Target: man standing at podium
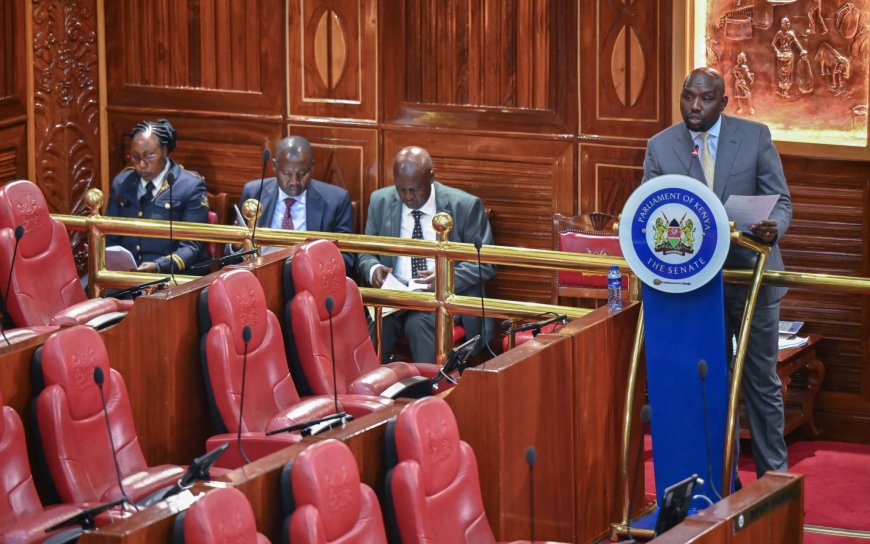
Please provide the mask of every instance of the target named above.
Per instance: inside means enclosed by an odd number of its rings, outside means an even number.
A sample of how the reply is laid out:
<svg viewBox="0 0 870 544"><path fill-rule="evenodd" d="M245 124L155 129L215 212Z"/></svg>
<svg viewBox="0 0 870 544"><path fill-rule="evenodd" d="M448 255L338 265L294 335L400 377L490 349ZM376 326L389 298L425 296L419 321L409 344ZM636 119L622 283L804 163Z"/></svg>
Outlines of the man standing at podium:
<svg viewBox="0 0 870 544"><path fill-rule="evenodd" d="M705 183L723 203L732 195L780 195L769 218L750 225L751 233L772 246L766 267L771 270L784 269L777 241L787 231L792 215L791 201L781 162L767 126L756 122L722 114L728 102L723 77L717 70L705 67L693 70L685 80L680 97L680 108L683 121L664 130L649 140L644 161L644 181L665 174L687 175ZM742 397L746 406L756 470L759 477L768 470L787 471L787 452L784 437L784 416L781 382L776 372L780 301L786 289L770 286L761 288L753 317L741 387ZM731 339L739 328L749 286L726 283L724 287L727 352L731 361L732 349ZM756 256L751 250L732 244L725 264L725 268L753 268Z"/></svg>

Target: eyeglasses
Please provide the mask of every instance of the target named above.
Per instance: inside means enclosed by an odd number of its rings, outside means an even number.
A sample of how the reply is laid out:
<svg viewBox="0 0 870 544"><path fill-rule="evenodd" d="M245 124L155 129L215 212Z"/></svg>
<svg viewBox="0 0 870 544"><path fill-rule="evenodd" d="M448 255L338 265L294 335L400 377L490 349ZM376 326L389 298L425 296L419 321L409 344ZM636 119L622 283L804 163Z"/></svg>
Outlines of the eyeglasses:
<svg viewBox="0 0 870 544"><path fill-rule="evenodd" d="M134 153L129 155L129 159L133 165L138 164L143 161L148 164L152 163L158 158L159 154L157 153L149 153L143 156Z"/></svg>

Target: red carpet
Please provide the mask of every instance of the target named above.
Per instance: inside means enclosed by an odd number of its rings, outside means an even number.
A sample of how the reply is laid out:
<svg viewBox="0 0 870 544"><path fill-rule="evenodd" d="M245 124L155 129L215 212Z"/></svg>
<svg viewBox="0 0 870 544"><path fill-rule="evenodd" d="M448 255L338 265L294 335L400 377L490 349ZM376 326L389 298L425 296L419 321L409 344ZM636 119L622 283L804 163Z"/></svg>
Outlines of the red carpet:
<svg viewBox="0 0 870 544"><path fill-rule="evenodd" d="M823 441L800 441L789 445L789 471L805 475L805 523L808 527L805 533L805 544L855 544L870 543L870 445ZM738 467L741 480L744 485L756 480L755 470L748 443L741 444L741 454ZM645 445L646 492L652 496L655 492L650 439L647 435ZM827 529L839 529L868 532L866 534L839 535L822 534Z"/></svg>

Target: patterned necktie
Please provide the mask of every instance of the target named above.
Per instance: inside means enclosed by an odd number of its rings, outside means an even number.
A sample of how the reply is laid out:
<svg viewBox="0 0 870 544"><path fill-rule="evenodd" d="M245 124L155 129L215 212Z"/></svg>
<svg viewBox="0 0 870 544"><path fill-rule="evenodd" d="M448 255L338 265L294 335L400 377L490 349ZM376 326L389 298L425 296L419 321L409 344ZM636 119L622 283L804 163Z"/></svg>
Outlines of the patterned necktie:
<svg viewBox="0 0 870 544"><path fill-rule="evenodd" d="M294 227L291 214L291 209L292 205L296 202L296 199L288 197L284 199L285 207L285 213L282 219L282 228L288 230L294 230Z"/></svg>
<svg viewBox="0 0 870 544"><path fill-rule="evenodd" d="M153 201L155 187L153 183L149 181L146 186L145 192L140 198L140 208L144 209L147 204Z"/></svg>
<svg viewBox="0 0 870 544"><path fill-rule="evenodd" d="M712 191L714 184L714 175L715 165L709 144L709 134L705 132L700 135L703 141L703 150L700 161L706 180L707 185Z"/></svg>
<svg viewBox="0 0 870 544"><path fill-rule="evenodd" d="M426 258L421 257L412 257L411 262L412 274L412 278L419 278L421 272L427 270ZM412 214L414 218L414 225L412 235L412 239L423 240L423 233L420 219L423 214L420 210L413 210Z"/></svg>

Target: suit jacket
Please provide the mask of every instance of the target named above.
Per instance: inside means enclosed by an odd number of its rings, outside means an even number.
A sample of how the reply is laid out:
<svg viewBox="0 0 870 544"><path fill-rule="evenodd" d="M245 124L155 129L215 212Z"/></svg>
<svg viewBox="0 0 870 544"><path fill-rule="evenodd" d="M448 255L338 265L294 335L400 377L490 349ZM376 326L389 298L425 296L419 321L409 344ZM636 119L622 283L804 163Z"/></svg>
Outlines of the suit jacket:
<svg viewBox="0 0 870 544"><path fill-rule="evenodd" d="M112 217L137 218L169 221L171 208L173 221L207 223L209 210L205 182L199 174L184 169L169 158L170 164L169 172L176 180L173 186L171 202L169 187L165 180L155 192L153 201L141 207L138 196L140 177L132 168L127 168L117 175L112 182L106 215ZM170 272L170 263L174 264L174 272L180 272L206 258L203 243L189 240L173 240L132 236L108 236L106 245L122 245L133 254L138 265L144 262L156 262L160 272Z"/></svg>
<svg viewBox="0 0 870 544"><path fill-rule="evenodd" d="M771 140L770 131L766 125L756 122L723 114L717 150L714 177L714 192L723 203L732 195L755 195L778 194L779 198L769 218L776 221L778 230L778 239L784 235L789 227L792 215L791 200L780 157ZM684 123L680 122L659 133L649 140L644 161L644 181L665 174L683 174L703 181L704 177L700 162L691 156L694 145L690 132ZM735 268L752 268L757 256L751 250L732 244L725 266ZM773 270L783 270L784 266L776 240L767 261L767 268ZM763 288L761 295L769 301L779 300L785 292L785 288Z"/></svg>
<svg viewBox="0 0 870 544"><path fill-rule="evenodd" d="M312 231L353 234L353 217L350 196L347 190L340 187L311 179L306 194L306 230ZM264 180L260 204L261 214L257 224L260 227L269 228L277 204L279 193L277 178L271 177ZM240 205L250 198L256 199L260 188L260 179L247 182L243 188ZM355 255L351 253L343 253L347 274L352 275L355 269Z"/></svg>
<svg viewBox="0 0 870 544"><path fill-rule="evenodd" d="M435 182L432 187L435 192L437 212L449 213L453 217L454 227L449 234L449 240L455 242L473 243L475 235L480 235L483 244L493 244L492 233L480 199L466 192ZM372 193L369 206L365 234L371 236L400 237L402 203L394 187L389 185ZM460 262L455 265L454 291L458 294L470 296L483 296L483 281L495 277L496 269L494 265L483 264L481 270L483 278L478 278L478 266L476 262ZM397 257L393 255L382 255L360 254L358 258L358 269L361 282L368 282L372 267L379 264L394 269ZM468 338L481 333L482 323L480 317L463 315L461 319ZM488 323L486 328L487 336L491 338L495 334L494 326Z"/></svg>

